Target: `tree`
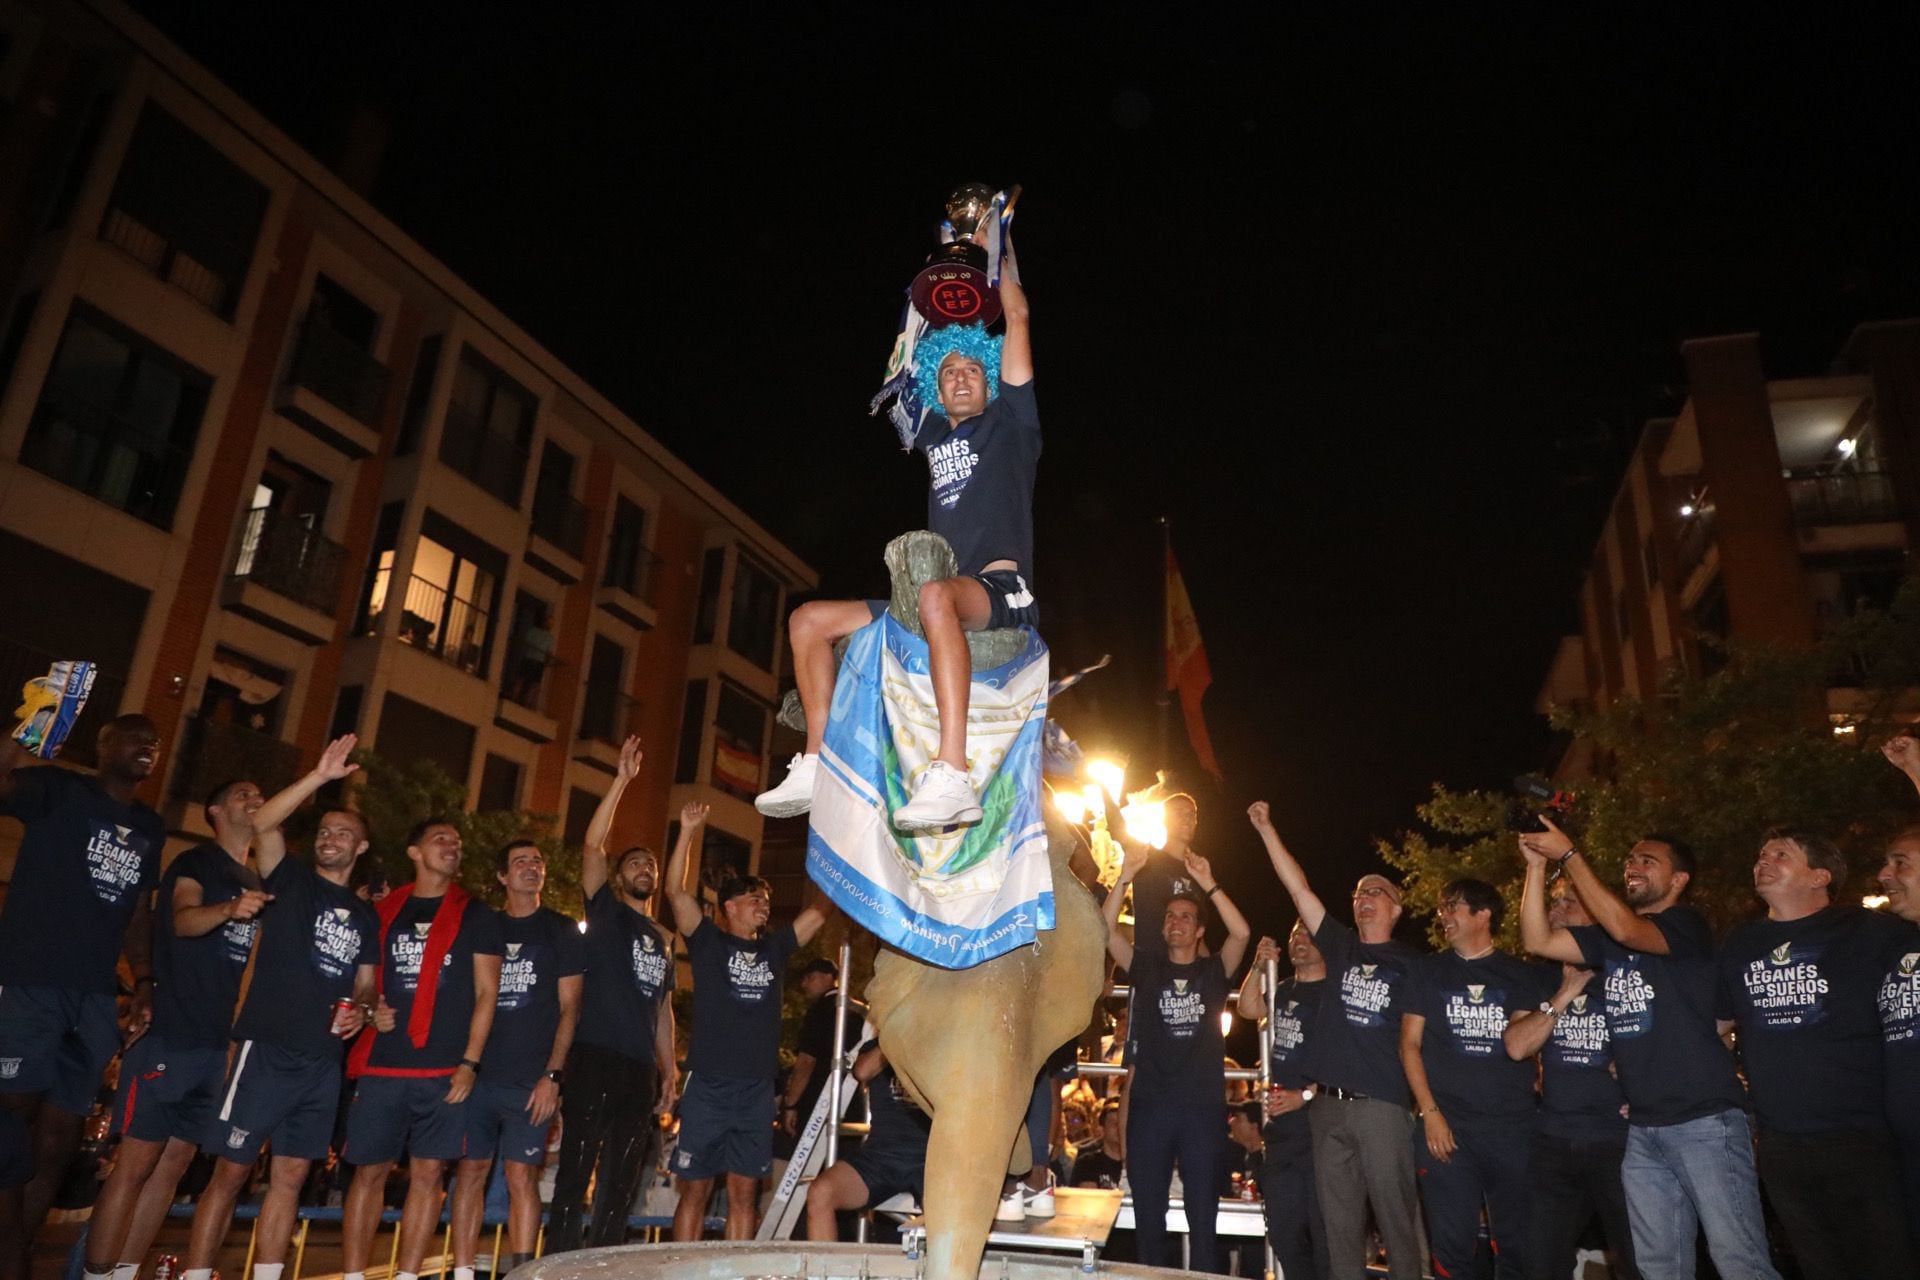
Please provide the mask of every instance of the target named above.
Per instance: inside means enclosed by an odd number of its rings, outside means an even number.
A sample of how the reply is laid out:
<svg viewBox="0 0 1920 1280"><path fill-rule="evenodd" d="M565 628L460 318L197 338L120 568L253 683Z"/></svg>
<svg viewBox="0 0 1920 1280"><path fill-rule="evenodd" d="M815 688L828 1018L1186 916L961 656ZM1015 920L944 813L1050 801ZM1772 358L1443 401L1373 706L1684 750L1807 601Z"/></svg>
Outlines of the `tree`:
<svg viewBox="0 0 1920 1280"><path fill-rule="evenodd" d="M1658 832L1682 838L1694 849L1700 866L1690 890L1692 901L1722 926L1755 910L1750 870L1765 829L1779 823L1806 827L1832 837L1849 855L1855 878L1836 899L1856 899L1889 836L1916 816L1914 788L1883 759L1878 744L1915 720L1920 682L1920 587L1910 582L1884 611L1865 613L1832 629L1820 645L1797 651L1757 647L1725 649L1726 666L1709 676L1675 675L1652 702L1625 698L1600 711L1555 710L1554 725L1586 743L1605 766L1603 778L1579 790L1570 829L1604 880L1617 882L1622 856L1641 835ZM1523 867L1507 824L1508 797L1483 791L1456 792L1436 783L1432 799L1416 811L1425 828L1379 844L1381 856L1404 874L1409 908L1432 912L1447 881L1469 875L1499 885L1511 908L1503 938L1517 941L1517 902ZM1829 690L1838 688L1848 709L1844 723L1828 717Z"/></svg>

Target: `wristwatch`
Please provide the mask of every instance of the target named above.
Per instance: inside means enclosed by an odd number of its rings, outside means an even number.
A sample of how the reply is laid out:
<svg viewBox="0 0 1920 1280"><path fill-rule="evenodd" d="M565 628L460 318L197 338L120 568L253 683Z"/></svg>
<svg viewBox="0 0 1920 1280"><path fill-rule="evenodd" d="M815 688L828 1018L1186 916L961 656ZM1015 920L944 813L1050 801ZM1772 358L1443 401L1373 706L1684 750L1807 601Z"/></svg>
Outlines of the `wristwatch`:
<svg viewBox="0 0 1920 1280"><path fill-rule="evenodd" d="M1539 1012L1551 1018L1556 1018L1560 1016L1560 1011L1555 1008L1550 1000L1542 1001L1538 1007Z"/></svg>
<svg viewBox="0 0 1920 1280"><path fill-rule="evenodd" d="M459 1062L459 1067L465 1068L476 1073L480 1064L476 1061L464 1058Z"/></svg>
<svg viewBox="0 0 1920 1280"><path fill-rule="evenodd" d="M564 1070L555 1069L547 1071L543 1074L545 1079L559 1086L563 1084L564 1078Z"/></svg>
<svg viewBox="0 0 1920 1280"><path fill-rule="evenodd" d="M1300 1090L1301 1097L1303 1103L1310 1102L1316 1097L1316 1086L1309 1084Z"/></svg>

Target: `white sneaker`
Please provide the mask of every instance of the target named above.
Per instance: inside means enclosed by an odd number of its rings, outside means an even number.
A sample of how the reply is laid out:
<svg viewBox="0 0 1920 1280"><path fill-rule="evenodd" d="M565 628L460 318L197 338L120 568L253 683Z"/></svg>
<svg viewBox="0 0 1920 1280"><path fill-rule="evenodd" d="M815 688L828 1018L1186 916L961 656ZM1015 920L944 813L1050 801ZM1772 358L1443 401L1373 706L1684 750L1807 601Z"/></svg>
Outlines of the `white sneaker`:
<svg viewBox="0 0 1920 1280"><path fill-rule="evenodd" d="M926 831L978 823L983 818L980 804L965 774L937 760L928 765L915 787L913 797L893 814L894 825L902 831Z"/></svg>
<svg viewBox="0 0 1920 1280"><path fill-rule="evenodd" d="M1045 1188L1037 1191L1027 1190L1025 1210L1028 1217L1041 1218L1053 1218L1056 1213L1056 1208L1054 1192L1056 1181L1054 1174L1049 1169Z"/></svg>
<svg viewBox="0 0 1920 1280"><path fill-rule="evenodd" d="M1023 1222L1026 1216L1026 1192L1023 1186L1016 1183L1015 1187L1002 1198L995 1214L995 1222Z"/></svg>
<svg viewBox="0 0 1920 1280"><path fill-rule="evenodd" d="M756 809L765 816L779 818L796 816L810 811L818 768L818 756L811 754L799 754L792 758L786 778L777 786L758 795L754 802Z"/></svg>

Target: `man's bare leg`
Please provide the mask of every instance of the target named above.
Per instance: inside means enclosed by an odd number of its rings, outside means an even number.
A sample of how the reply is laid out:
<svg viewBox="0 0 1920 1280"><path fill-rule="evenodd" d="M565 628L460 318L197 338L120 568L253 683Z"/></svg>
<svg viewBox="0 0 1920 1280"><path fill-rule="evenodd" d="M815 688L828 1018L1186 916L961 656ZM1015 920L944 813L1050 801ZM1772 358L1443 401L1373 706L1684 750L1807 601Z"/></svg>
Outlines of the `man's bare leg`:
<svg viewBox="0 0 1920 1280"><path fill-rule="evenodd" d="M186 1264L188 1270L211 1268L217 1253L230 1229L235 1203L252 1170L252 1164L221 1159L216 1159L209 1183L199 1198L191 1225Z"/></svg>
<svg viewBox="0 0 1920 1280"><path fill-rule="evenodd" d="M112 1172L101 1189L90 1218L86 1242L86 1269L97 1275L110 1273L132 1235L131 1226L136 1216L136 1204L151 1181L166 1146L165 1142L122 1136Z"/></svg>
<svg viewBox="0 0 1920 1280"><path fill-rule="evenodd" d="M713 1189L713 1179L679 1179L679 1194L673 1221L673 1238L675 1242L694 1242L702 1239L706 1211Z"/></svg>
<svg viewBox="0 0 1920 1280"><path fill-rule="evenodd" d="M542 1210L538 1184L539 1166L508 1160L505 1165L509 1199L507 1233L510 1251L515 1255L532 1255L537 1241Z"/></svg>
<svg viewBox="0 0 1920 1280"><path fill-rule="evenodd" d="M172 1137L167 1142L151 1175L140 1189L118 1249L119 1263L138 1265L145 1259L166 1219L180 1182L198 1152L196 1143Z"/></svg>
<svg viewBox="0 0 1920 1280"><path fill-rule="evenodd" d="M814 601L797 607L789 620L789 637L794 659L794 674L807 724L806 755L817 755L822 747L826 720L836 682L836 666L832 648L839 640L868 625L873 617L864 601Z"/></svg>
<svg viewBox="0 0 1920 1280"><path fill-rule="evenodd" d="M410 1155L408 1166L408 1190L402 1213L400 1242L397 1262L398 1270L418 1275L430 1241L437 1230L442 1202L442 1184L447 1161L426 1159Z"/></svg>
<svg viewBox="0 0 1920 1280"><path fill-rule="evenodd" d="M385 1184L394 1162L358 1166L345 1198L342 1229L343 1271L348 1274L362 1274L366 1271L383 1206Z"/></svg>
<svg viewBox="0 0 1920 1280"><path fill-rule="evenodd" d="M758 1225L758 1203L759 1179L729 1172L726 1176L728 1197L728 1213L723 1237L728 1240L749 1240L754 1238Z"/></svg>
<svg viewBox="0 0 1920 1280"><path fill-rule="evenodd" d="M487 1179L493 1165L490 1156L476 1159L462 1159L458 1164L452 1192L453 1207L451 1217L454 1266L459 1267L474 1266L478 1240L483 1221Z"/></svg>
<svg viewBox="0 0 1920 1280"><path fill-rule="evenodd" d="M311 1161L305 1158L276 1156L271 1158L269 1186L257 1221L255 1265L284 1264L296 1225L299 1194L311 1167Z"/></svg>
<svg viewBox="0 0 1920 1280"><path fill-rule="evenodd" d="M940 723L939 759L963 775L967 774L966 743L967 713L970 701L971 659L964 632L983 629L991 617L991 601L983 584L971 577L957 577L929 582L922 587L919 599L921 624L928 643L930 671Z"/></svg>

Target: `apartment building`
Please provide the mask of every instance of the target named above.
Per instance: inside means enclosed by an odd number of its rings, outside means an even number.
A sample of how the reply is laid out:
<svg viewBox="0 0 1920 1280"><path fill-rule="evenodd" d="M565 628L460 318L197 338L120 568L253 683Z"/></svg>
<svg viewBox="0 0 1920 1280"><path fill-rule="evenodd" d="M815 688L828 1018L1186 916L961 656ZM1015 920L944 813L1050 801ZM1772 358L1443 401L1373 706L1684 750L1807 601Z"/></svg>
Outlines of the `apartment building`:
<svg viewBox="0 0 1920 1280"><path fill-rule="evenodd" d="M351 731L388 759L429 759L466 784L473 807L555 813L577 843L629 733L647 743L647 762L615 838L659 844L684 801L712 805L708 858L745 869L757 866L763 827L750 802L766 779L789 593L816 585L811 569L324 167L122 5L71 0L0 3L0 599L0 688L14 688L57 657L95 660L101 679L66 758L85 765L101 720L139 710L160 724L166 747L147 795L183 839L205 831L196 800L218 781L245 773L269 788L294 776L330 736ZM0 832L0 871L10 865L12 841Z"/></svg>
<svg viewBox="0 0 1920 1280"><path fill-rule="evenodd" d="M1653 697L1670 671L1711 672L1721 652L1701 639L1804 645L1861 608L1886 604L1909 569L1909 552L1920 532L1920 319L1858 327L1824 376L1770 379L1754 333L1701 339L1682 345L1690 395L1677 417L1648 422L1613 501L1580 591L1581 632L1561 640L1536 706L1605 706L1621 696ZM1837 674L1826 707L1837 729L1844 732L1858 698ZM1576 749L1559 762L1560 776L1577 778L1593 767Z"/></svg>

